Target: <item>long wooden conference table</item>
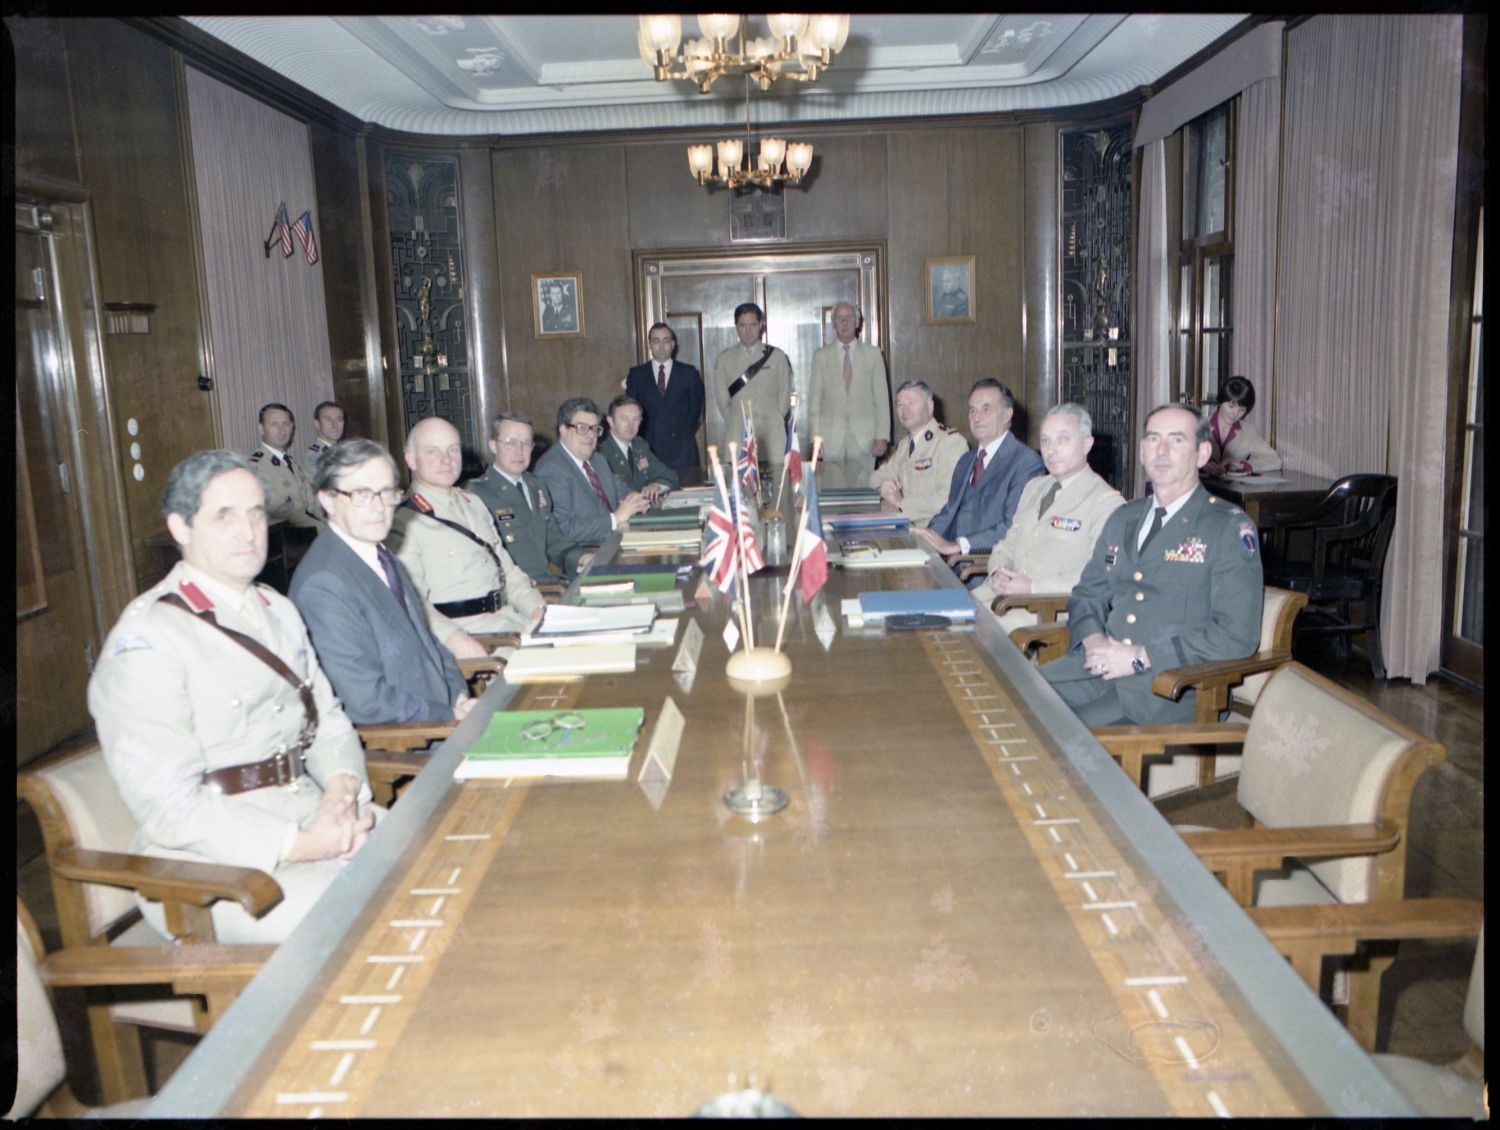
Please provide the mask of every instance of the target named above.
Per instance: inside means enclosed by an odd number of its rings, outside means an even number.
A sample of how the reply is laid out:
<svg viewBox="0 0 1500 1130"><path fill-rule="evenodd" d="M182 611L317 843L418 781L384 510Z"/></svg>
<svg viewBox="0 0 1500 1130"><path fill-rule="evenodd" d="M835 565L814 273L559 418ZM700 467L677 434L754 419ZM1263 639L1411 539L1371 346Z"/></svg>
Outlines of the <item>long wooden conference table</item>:
<svg viewBox="0 0 1500 1130"><path fill-rule="evenodd" d="M1388 1082L986 615L975 625L920 632L846 627L838 599L872 589L956 585L936 557L924 568L832 573L823 595L837 631L830 637L795 597L786 648L794 673L782 691L751 697L724 677L726 599L718 594L689 612L707 637L695 672L672 672L675 650L640 651L636 673L555 684L492 685L316 908L152 1102L155 1117L684 1116L731 1092L760 1091L801 1115L1288 1116L1412 1113ZM452 781L452 770L494 710L644 706L646 717L627 782ZM667 698L686 718L670 787L638 785L636 773ZM720 798L743 780L751 758L791 802L755 824L731 813ZM759 638L772 636L780 569L751 580Z"/></svg>

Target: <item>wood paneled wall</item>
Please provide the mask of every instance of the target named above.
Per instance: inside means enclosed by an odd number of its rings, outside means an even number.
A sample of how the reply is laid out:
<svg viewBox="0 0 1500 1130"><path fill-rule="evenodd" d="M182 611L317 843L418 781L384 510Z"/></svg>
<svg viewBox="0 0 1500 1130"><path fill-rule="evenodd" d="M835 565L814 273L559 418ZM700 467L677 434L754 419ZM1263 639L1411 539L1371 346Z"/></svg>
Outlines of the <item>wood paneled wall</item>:
<svg viewBox="0 0 1500 1130"><path fill-rule="evenodd" d="M963 426L967 388L981 376L998 376L1012 386L1023 406L1028 398L1023 368L1023 297L1031 279L1022 239L1026 177L1022 126L966 126L917 130L853 128L847 133L818 134L813 174L805 187L786 189L789 247L812 242L885 240L888 248L888 352L893 386L908 378L926 379L944 403L948 422ZM488 367L481 375L492 410L511 408L531 414L548 434L559 402L571 394L613 397L627 368L641 359L640 327L635 324L631 252L691 247L733 247L728 237L728 193L700 188L687 171L683 143L619 142L519 145L493 150L494 209L504 327L504 372ZM584 272L585 335L582 339L538 341L532 327L531 276L562 270ZM975 325L923 325L926 257L976 255ZM1021 413L1029 425L1041 412Z"/></svg>

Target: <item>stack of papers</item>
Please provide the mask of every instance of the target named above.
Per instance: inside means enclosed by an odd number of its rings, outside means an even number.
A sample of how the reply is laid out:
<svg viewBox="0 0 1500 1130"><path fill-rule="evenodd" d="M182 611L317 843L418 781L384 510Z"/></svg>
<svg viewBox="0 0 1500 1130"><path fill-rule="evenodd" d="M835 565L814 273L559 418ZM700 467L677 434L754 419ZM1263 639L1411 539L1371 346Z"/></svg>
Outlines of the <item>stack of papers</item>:
<svg viewBox="0 0 1500 1130"><path fill-rule="evenodd" d="M820 511L824 513L842 513L852 511L865 511L879 508L881 501L878 491L868 488L828 488L819 490L819 501Z"/></svg>
<svg viewBox="0 0 1500 1130"><path fill-rule="evenodd" d="M829 562L847 569L875 569L925 566L930 558L927 551L921 548L896 548L884 549L871 546L868 551L852 554L830 554Z"/></svg>
<svg viewBox="0 0 1500 1130"><path fill-rule="evenodd" d="M649 630L656 618L656 608L651 604L610 607L585 607L569 605L550 604L545 606L543 618L526 632L523 637L535 637L541 642L550 642L559 638L614 632L644 632Z"/></svg>
<svg viewBox="0 0 1500 1130"><path fill-rule="evenodd" d="M497 712L454 772L455 779L489 778L554 777L618 780L626 778L633 746L644 719L642 708L573 710Z"/></svg>
<svg viewBox="0 0 1500 1130"><path fill-rule="evenodd" d="M841 513L824 519L824 524L827 529L835 532L842 531L883 529L908 530L911 522L905 514L876 510Z"/></svg>
<svg viewBox="0 0 1500 1130"><path fill-rule="evenodd" d="M701 532L697 525L682 529L643 529L627 528L621 535L620 546L622 550L639 552L646 551L657 551L674 552L680 550L697 552L701 546Z"/></svg>
<svg viewBox="0 0 1500 1130"><path fill-rule="evenodd" d="M865 622L877 623L893 615L925 614L941 616L955 622L974 620L976 605L967 589L927 589L923 590L900 590L860 593L858 597L861 614Z"/></svg>
<svg viewBox="0 0 1500 1130"><path fill-rule="evenodd" d="M585 646L519 648L506 662L502 677L510 684L554 681L561 678L603 673L629 673L635 670L635 643L613 643Z"/></svg>
<svg viewBox="0 0 1500 1130"><path fill-rule="evenodd" d="M670 510L696 507L701 508L709 506L713 501L714 490L713 486L698 486L672 490L660 503L662 510Z"/></svg>
<svg viewBox="0 0 1500 1130"><path fill-rule="evenodd" d="M660 530L664 529L681 530L698 530L702 523L696 508L678 508L670 510L660 510L632 516L628 530Z"/></svg>
<svg viewBox="0 0 1500 1130"><path fill-rule="evenodd" d="M608 645L629 644L638 647L669 647L674 641L678 619L657 617L649 630L643 631L628 629L595 631L538 638L534 633L522 633L519 642L522 649L591 649ZM647 601L641 605L633 605L629 607L643 607L655 613L660 610L654 602Z"/></svg>

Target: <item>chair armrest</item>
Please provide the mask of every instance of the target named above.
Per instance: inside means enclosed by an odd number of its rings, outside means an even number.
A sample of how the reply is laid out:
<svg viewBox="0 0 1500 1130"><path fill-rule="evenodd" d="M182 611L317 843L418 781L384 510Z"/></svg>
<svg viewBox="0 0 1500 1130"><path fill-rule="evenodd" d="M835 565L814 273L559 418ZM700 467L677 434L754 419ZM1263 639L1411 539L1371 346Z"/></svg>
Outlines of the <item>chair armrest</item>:
<svg viewBox="0 0 1500 1130"><path fill-rule="evenodd" d="M1161 724L1127 724L1092 727L1091 732L1111 756L1160 754L1173 747L1191 745L1243 745L1247 726L1230 723L1165 723Z"/></svg>
<svg viewBox="0 0 1500 1130"><path fill-rule="evenodd" d="M218 900L234 900L256 917L281 901L283 893L278 883L267 873L251 868L68 847L55 850L48 863L52 871L65 879L131 888L150 900L204 906Z"/></svg>
<svg viewBox="0 0 1500 1130"><path fill-rule="evenodd" d="M1016 628L1008 636L1025 655L1034 653L1038 662L1046 662L1066 655L1070 640L1068 624L1040 623L1035 626Z"/></svg>
<svg viewBox="0 0 1500 1130"><path fill-rule="evenodd" d="M482 646L491 651L499 647L514 647L520 645L520 633L497 633L475 634L474 637Z"/></svg>
<svg viewBox="0 0 1500 1130"><path fill-rule="evenodd" d="M1059 614L1067 611L1067 607L1071 594L1029 593L997 596L990 607L997 616L1012 610L1026 610L1037 614L1039 618L1038 628L1056 623Z"/></svg>
<svg viewBox="0 0 1500 1130"><path fill-rule="evenodd" d="M398 722L357 725L355 729L366 749L367 763L371 752L377 751L393 753L424 749L434 741L445 740L452 732L457 723L452 719L439 721Z"/></svg>
<svg viewBox="0 0 1500 1130"><path fill-rule="evenodd" d="M1394 823L1382 820L1375 824L1277 828L1258 827L1241 829L1182 832L1182 839L1212 873L1223 875L1230 894L1243 906L1253 905L1254 897L1254 877L1260 871L1281 870L1288 858L1311 859L1377 855L1394 849L1401 840L1400 830Z"/></svg>
<svg viewBox="0 0 1500 1130"><path fill-rule="evenodd" d="M1178 701L1186 690L1214 685L1231 686L1254 674L1276 669L1290 660L1290 653L1283 651L1263 651L1242 659L1213 661L1162 670L1152 681L1153 694Z"/></svg>
<svg viewBox="0 0 1500 1130"><path fill-rule="evenodd" d="M392 784L402 778L416 776L429 762L430 756L427 752L372 750L366 754L366 768L371 784Z"/></svg>
<svg viewBox="0 0 1500 1130"><path fill-rule="evenodd" d="M462 659L457 661L461 674L467 682L480 675L497 676L503 672L505 665L505 660L492 656L487 656L482 658Z"/></svg>
<svg viewBox="0 0 1500 1130"><path fill-rule="evenodd" d="M113 985L242 983L254 977L279 947L272 945L231 945L210 943L193 945L93 946L64 948L48 954L40 964L43 980L52 987L67 988Z"/></svg>
<svg viewBox="0 0 1500 1130"><path fill-rule="evenodd" d="M1424 898L1353 904L1338 903L1247 908L1247 914L1274 943L1302 942L1314 938L1361 941L1421 939L1445 939L1477 937L1483 924L1484 906L1476 900L1456 898Z"/></svg>
<svg viewBox="0 0 1500 1130"><path fill-rule="evenodd" d="M556 603L561 599L566 590L566 583L559 581L534 581L533 585L547 603Z"/></svg>
<svg viewBox="0 0 1500 1130"><path fill-rule="evenodd" d="M975 576L982 576L987 575L988 552L981 554L956 554L945 559L958 575L958 579L965 582Z"/></svg>

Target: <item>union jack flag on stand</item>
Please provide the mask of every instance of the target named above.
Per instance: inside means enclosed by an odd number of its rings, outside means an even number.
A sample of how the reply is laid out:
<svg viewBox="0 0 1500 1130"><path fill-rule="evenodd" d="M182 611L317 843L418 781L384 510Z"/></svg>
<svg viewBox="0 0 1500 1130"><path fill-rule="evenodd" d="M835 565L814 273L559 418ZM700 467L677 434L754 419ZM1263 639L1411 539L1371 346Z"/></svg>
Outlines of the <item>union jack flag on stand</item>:
<svg viewBox="0 0 1500 1130"><path fill-rule="evenodd" d="M799 485L802 480L802 460L796 438L798 399L794 393L790 401L791 406L786 426L787 435L784 459L788 475L793 485Z"/></svg>
<svg viewBox="0 0 1500 1130"><path fill-rule="evenodd" d="M714 586L724 593L729 593L734 584L735 553L734 548L735 526L721 484L716 482L714 500L708 513L699 564Z"/></svg>
<svg viewBox="0 0 1500 1130"><path fill-rule="evenodd" d="M828 575L828 564L826 547L823 536L816 484L816 473L807 475L804 490L803 532L799 539L798 560L800 564L798 583L804 604L809 603L826 582Z"/></svg>
<svg viewBox="0 0 1500 1130"><path fill-rule="evenodd" d="M736 464L738 481L743 484L746 494L755 499L759 499L759 489L760 485L757 450L754 430L748 413L742 413L742 435L740 452Z"/></svg>
<svg viewBox="0 0 1500 1130"><path fill-rule="evenodd" d="M279 240L283 258L290 257L293 252L292 237L284 201L280 206L273 222L273 226L264 246L266 257L270 257L273 245Z"/></svg>
<svg viewBox="0 0 1500 1130"><path fill-rule="evenodd" d="M310 210L305 210L292 227L292 234L296 236L302 247L306 261L310 266L318 261L319 256L312 228Z"/></svg>

